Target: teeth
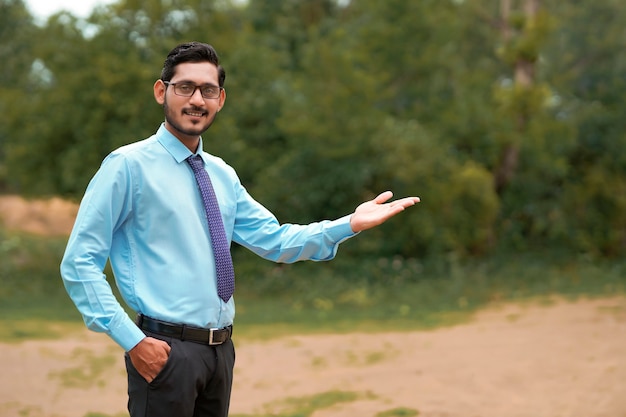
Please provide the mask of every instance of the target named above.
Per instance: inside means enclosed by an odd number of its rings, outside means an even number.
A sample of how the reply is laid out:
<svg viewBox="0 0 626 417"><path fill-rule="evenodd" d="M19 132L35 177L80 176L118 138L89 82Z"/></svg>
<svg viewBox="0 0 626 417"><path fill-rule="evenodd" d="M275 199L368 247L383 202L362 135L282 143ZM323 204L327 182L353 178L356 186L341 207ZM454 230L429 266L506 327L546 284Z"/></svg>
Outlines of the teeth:
<svg viewBox="0 0 626 417"><path fill-rule="evenodd" d="M204 113L194 112L187 112L187 114L195 117L201 117L203 114Z"/></svg>

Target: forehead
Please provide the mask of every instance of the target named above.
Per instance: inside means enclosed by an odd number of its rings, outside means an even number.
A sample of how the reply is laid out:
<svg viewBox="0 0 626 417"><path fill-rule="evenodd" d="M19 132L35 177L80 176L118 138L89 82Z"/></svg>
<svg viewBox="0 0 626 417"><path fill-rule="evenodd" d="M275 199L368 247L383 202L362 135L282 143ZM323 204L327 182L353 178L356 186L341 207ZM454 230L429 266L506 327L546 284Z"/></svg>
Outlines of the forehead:
<svg viewBox="0 0 626 417"><path fill-rule="evenodd" d="M186 63L182 63L176 66L172 82L183 81L191 81L197 84L213 84L218 85L218 71L216 66L209 62L205 62L193 63L190 62Z"/></svg>

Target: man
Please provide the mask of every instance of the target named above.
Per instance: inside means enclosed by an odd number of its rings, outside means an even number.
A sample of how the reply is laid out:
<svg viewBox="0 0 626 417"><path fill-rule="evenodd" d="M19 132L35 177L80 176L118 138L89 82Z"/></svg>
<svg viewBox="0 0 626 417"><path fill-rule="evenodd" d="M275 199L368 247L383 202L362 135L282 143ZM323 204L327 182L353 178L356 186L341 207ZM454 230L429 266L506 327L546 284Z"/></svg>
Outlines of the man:
<svg viewBox="0 0 626 417"><path fill-rule="evenodd" d="M359 232L377 225L419 201L415 196L386 203L393 195L388 191L360 205L354 213L337 220L301 225L280 225L275 217L248 194L233 169L222 160L205 152L201 134L208 129L225 103L225 73L211 45L193 42L177 46L167 56L160 79L153 86L155 99L164 108L165 120L153 137L116 149L105 159L86 190L61 265L61 273L65 287L90 329L106 333L125 350L128 376L129 410L132 417L225 417L228 413L235 355L231 337L235 312L233 275L229 247L233 240L262 257L278 262L333 259L340 243ZM124 300L138 315L135 321L129 317L114 296L102 273L108 258L111 262L117 286ZM212 191L217 197L219 208L210 208Z"/></svg>

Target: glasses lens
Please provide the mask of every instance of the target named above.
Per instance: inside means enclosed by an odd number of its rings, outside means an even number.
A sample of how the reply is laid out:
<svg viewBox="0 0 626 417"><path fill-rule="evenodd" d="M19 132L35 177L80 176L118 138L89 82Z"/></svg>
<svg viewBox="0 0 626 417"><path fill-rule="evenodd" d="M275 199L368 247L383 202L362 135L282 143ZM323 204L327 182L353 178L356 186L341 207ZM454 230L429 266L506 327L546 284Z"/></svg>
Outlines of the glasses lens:
<svg viewBox="0 0 626 417"><path fill-rule="evenodd" d="M196 89L199 89L203 98L215 98L219 97L220 91L220 87L210 85L200 86L199 87L193 84L184 83L180 84L176 83L177 84L172 83L174 90L176 94L181 96L190 97L195 93Z"/></svg>
<svg viewBox="0 0 626 417"><path fill-rule="evenodd" d="M176 84L175 87L175 92L180 95L183 96L191 96L194 92L195 90L195 86L191 84Z"/></svg>
<svg viewBox="0 0 626 417"><path fill-rule="evenodd" d="M220 91L219 87L211 86L202 86L201 89L201 93L204 98L215 98L219 96L219 91Z"/></svg>

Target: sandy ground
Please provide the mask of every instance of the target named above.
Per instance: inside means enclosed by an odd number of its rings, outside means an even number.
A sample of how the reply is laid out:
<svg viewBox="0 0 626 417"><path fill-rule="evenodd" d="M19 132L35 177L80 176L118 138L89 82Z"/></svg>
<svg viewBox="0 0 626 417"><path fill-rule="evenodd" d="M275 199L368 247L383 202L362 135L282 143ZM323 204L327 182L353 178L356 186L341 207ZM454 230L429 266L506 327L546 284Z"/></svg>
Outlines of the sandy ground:
<svg viewBox="0 0 626 417"><path fill-rule="evenodd" d="M550 306L530 305L511 305L493 306L481 312L468 324L424 332L362 334L298 335L262 342L235 338L237 358L231 414L273 415L280 411L285 399L305 397L333 391L357 392L357 399L316 411L312 417L375 417L377 413L397 409L417 410L420 417L626 417L626 297L595 300L562 301ZM0 345L0 417L85 417L89 412L115 416L124 415L126 403L126 379L121 349L103 335L85 331L62 340L36 341ZM0 196L0 214L6 226L44 235L69 233L76 211L76 206L58 199L27 202L16 196Z"/></svg>
<svg viewBox="0 0 626 417"><path fill-rule="evenodd" d="M357 392L357 399L316 411L313 417L374 417L377 413L401 408L419 411L419 417L626 417L626 298L597 299L562 302L549 306L507 305L490 308L478 313L471 323L432 331L366 334L296 335L263 342L236 339L237 359L231 414L278 414L286 398L310 396L331 391ZM126 382L121 350L105 336L85 331L64 340L23 342L19 344L0 344L0 417L83 417L91 411L116 416L125 412Z"/></svg>
<svg viewBox="0 0 626 417"><path fill-rule="evenodd" d="M69 235L78 209L77 205L56 197L44 200L27 200L19 196L13 195L0 195L0 220L7 229L14 230L20 230L35 234L49 236L58 236Z"/></svg>

